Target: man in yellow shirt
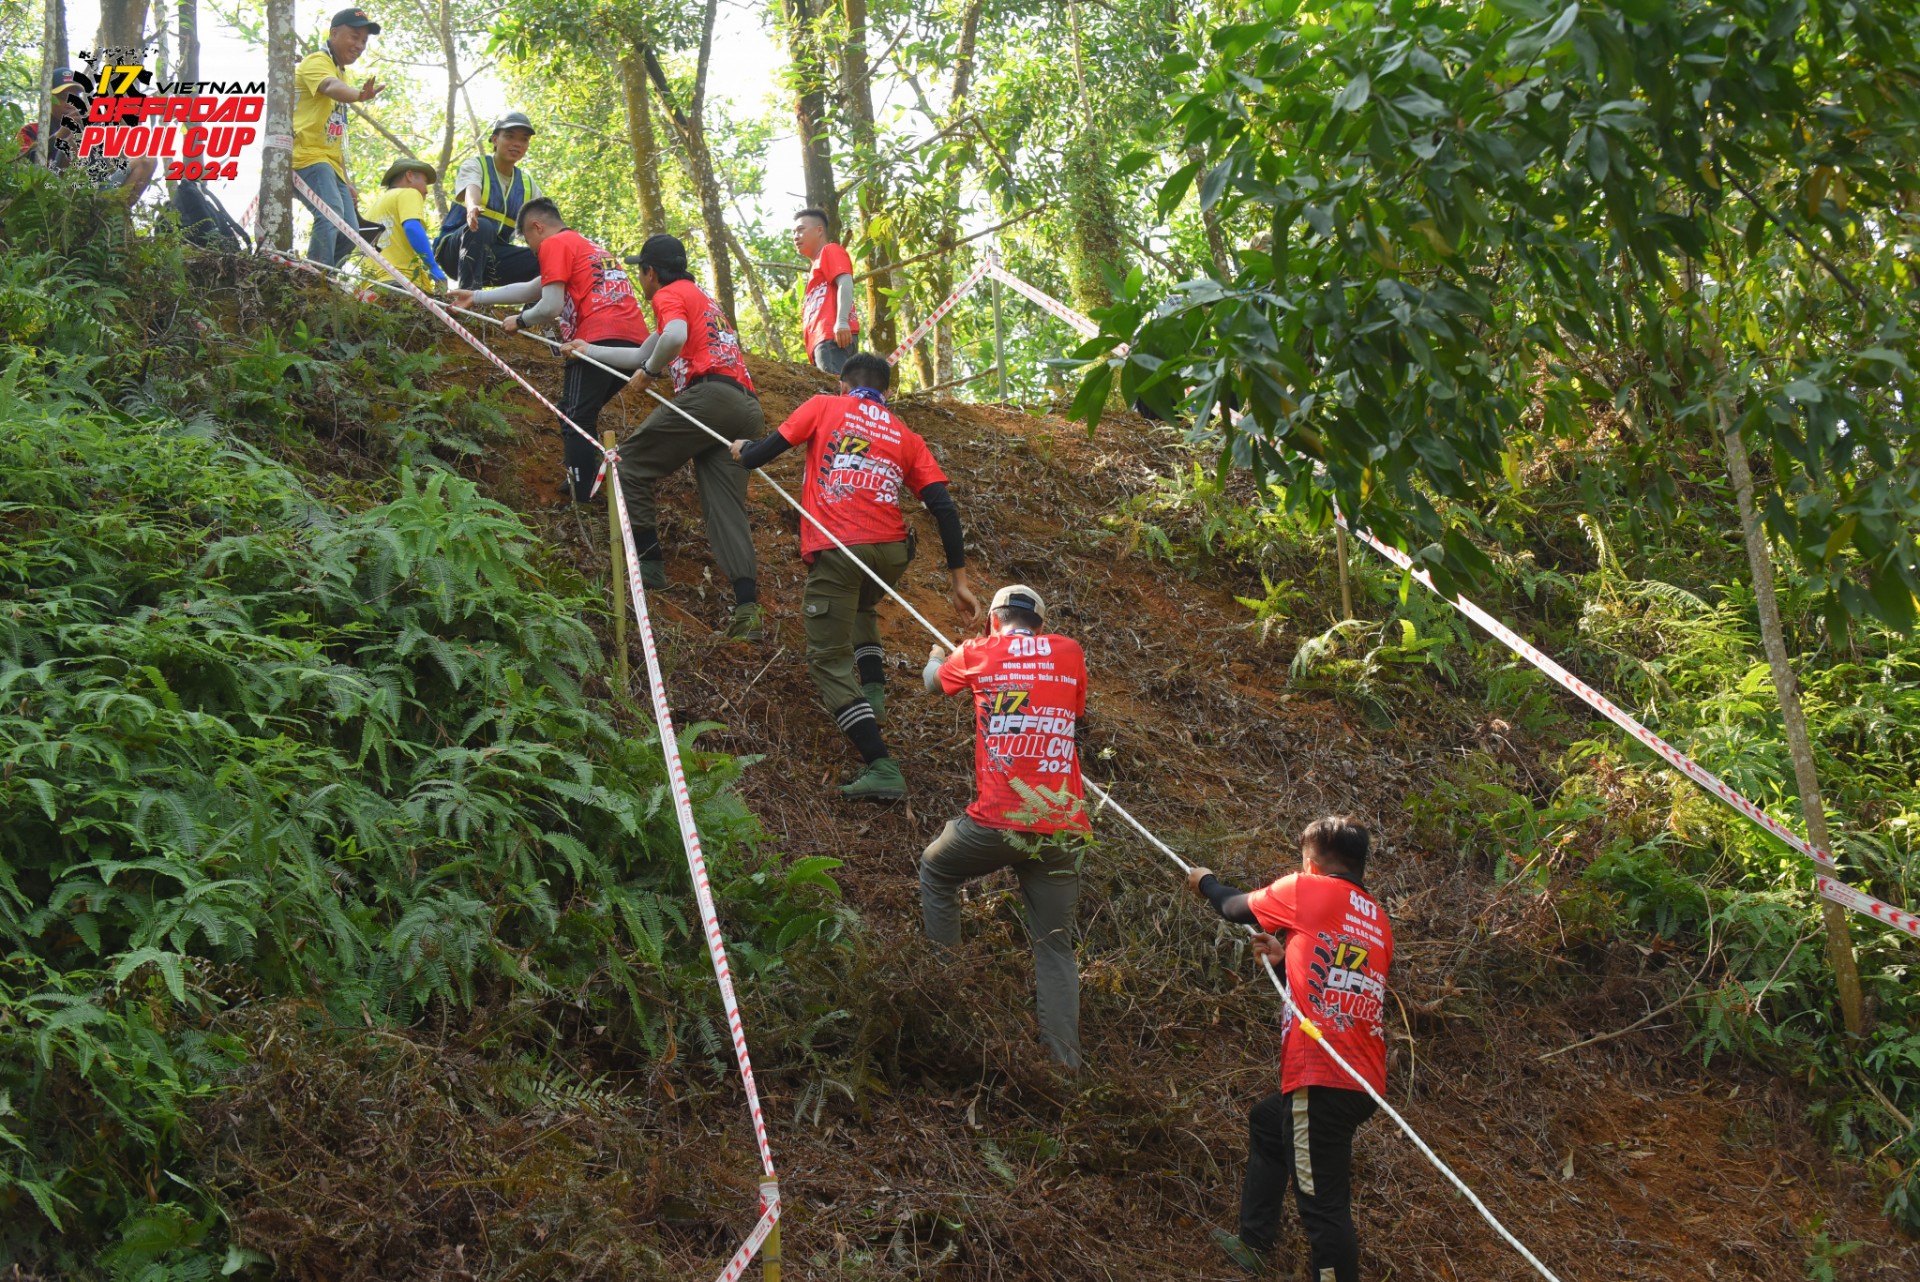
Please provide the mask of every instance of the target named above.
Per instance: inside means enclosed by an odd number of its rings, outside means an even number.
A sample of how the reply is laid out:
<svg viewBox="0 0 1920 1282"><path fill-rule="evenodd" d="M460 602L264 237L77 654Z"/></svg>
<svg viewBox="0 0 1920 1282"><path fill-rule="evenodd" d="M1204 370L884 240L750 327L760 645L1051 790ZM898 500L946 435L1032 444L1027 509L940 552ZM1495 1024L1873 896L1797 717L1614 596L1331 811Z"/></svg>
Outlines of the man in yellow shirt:
<svg viewBox="0 0 1920 1282"><path fill-rule="evenodd" d="M382 29L359 8L350 8L334 15L325 47L301 60L295 74L293 170L320 200L353 226L357 196L347 176L345 146L348 104L373 101L383 88L373 76L356 88L345 80L345 68L363 55L369 39ZM307 257L330 266L338 265L352 249L351 242L304 196L300 197L316 217Z"/></svg>
<svg viewBox="0 0 1920 1282"><path fill-rule="evenodd" d="M444 286L448 277L435 260L423 220L426 212L425 197L439 178L435 166L416 159L404 158L394 161L382 179L384 191L363 214L366 220L380 225L384 230L380 243L380 256L415 284L424 287L429 279Z"/></svg>

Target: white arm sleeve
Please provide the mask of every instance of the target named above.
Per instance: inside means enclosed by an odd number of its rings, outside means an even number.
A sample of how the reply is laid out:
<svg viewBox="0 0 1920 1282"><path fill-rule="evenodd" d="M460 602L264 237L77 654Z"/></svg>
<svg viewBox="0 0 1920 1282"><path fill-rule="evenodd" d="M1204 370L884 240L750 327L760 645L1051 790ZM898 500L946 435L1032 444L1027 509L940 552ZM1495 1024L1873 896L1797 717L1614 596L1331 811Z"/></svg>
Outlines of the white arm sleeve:
<svg viewBox="0 0 1920 1282"><path fill-rule="evenodd" d="M558 281L545 284L536 304L532 307L524 309L521 315L523 323L529 325L541 324L558 319L562 315L566 300L566 285Z"/></svg>
<svg viewBox="0 0 1920 1282"><path fill-rule="evenodd" d="M675 318L667 323L652 340L653 348L649 368L662 369L684 349L688 336L687 322L681 318Z"/></svg>
<svg viewBox="0 0 1920 1282"><path fill-rule="evenodd" d="M835 279L837 298L836 325L850 325L854 306L854 283L851 274L843 273Z"/></svg>
<svg viewBox="0 0 1920 1282"><path fill-rule="evenodd" d="M475 304L518 304L523 305L539 301L542 296L541 282L536 279L474 291ZM556 282L555 288L564 290L564 286Z"/></svg>
<svg viewBox="0 0 1920 1282"><path fill-rule="evenodd" d="M644 348L615 347L588 344L581 354L613 368L632 371L640 369L644 362Z"/></svg>

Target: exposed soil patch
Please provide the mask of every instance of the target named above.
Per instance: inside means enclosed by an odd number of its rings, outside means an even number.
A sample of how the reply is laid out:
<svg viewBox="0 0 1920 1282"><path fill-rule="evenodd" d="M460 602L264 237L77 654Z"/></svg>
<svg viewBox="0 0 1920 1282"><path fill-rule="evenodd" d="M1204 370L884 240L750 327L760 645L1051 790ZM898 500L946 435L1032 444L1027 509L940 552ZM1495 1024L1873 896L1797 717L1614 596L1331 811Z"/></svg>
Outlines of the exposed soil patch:
<svg viewBox="0 0 1920 1282"><path fill-rule="evenodd" d="M1218 570L1194 579L1124 551L1099 520L1185 459L1172 433L1122 415L1093 438L1060 418L1003 407L907 399L900 406L951 475L982 587L1025 578L1048 595L1059 628L1083 641L1093 679L1089 773L1178 849L1246 884L1289 868L1299 827L1325 812L1354 812L1381 836L1373 875L1399 931L1390 1098L1519 1236L1565 1279L1801 1279L1815 1239L1867 1244L1836 1264L1843 1278L1920 1277L1920 1253L1881 1219L1871 1182L1822 1148L1793 1089L1718 1063L1707 1075L1672 1021L1541 1063L1539 1054L1632 1022L1671 991L1626 942L1570 942L1550 903L1500 891L1485 870L1417 844L1403 815L1438 759L1472 735L1471 708L1370 729L1330 696L1287 689L1283 650L1263 644L1233 597L1261 591ZM970 903L967 948L943 965L920 945L915 856L970 796L971 740L963 708L917 692L927 640L898 607L882 606L891 669L886 734L913 788L909 801L884 808L843 804L832 788L857 762L806 682L798 608L804 571L784 504L756 480L751 497L770 637L755 648L720 638L730 599L706 550L689 471L661 485L662 532L673 589L652 599L676 721L723 723L707 746L763 757L741 785L749 804L787 855L828 854L869 938L847 974L818 996L830 1018L811 1055L742 993L782 1175L788 1276L981 1279L1228 1278L1205 1230L1233 1222L1248 1106L1275 1087L1277 1005L1225 929L1188 898L1168 865L1106 822L1082 892L1084 1028L1090 1070L1071 1082L1048 1069L1031 1025L1031 969L1006 880L983 886ZM505 1259L534 1260L517 1277L709 1274L751 1223L757 1165L737 1088L685 1063L604 1127L559 1108L547 1148L580 1169L539 1215L498 1168L527 1147L526 1119L472 1116L407 1161L442 1163L428 1184L492 1169L492 1199L457 1208L385 1276L499 1277ZM1366 1278L1519 1279L1534 1276L1382 1117L1359 1140L1356 1181ZM559 504L559 442L536 409L481 477L588 576L606 581L606 510ZM932 523L916 514L922 550L902 589L938 625L954 630ZM753 362L770 426L826 382L805 368ZM516 343L501 349L557 396L558 366ZM624 398L602 421L631 431L644 415ZM242 1197L247 1213L287 1215L265 1192ZM771 470L797 493L798 460L789 454ZM462 376L497 378L469 356Z"/></svg>

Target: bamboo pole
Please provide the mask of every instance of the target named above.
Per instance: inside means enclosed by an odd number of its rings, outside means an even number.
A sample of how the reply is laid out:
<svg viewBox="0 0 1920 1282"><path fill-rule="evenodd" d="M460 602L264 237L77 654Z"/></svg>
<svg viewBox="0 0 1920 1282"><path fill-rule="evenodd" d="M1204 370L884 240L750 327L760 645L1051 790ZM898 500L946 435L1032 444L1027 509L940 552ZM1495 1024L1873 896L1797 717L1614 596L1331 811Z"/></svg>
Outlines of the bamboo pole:
<svg viewBox="0 0 1920 1282"><path fill-rule="evenodd" d="M624 562L624 551L616 505L608 501L607 506L609 520L611 564L610 588L612 597L618 692L623 698L629 691L629 663L626 637L627 617L626 594L627 569ZM602 430L602 445L611 452L617 445L617 434L611 430Z"/></svg>
<svg viewBox="0 0 1920 1282"><path fill-rule="evenodd" d="M760 1252L764 1282L781 1282L781 1224L776 1218L771 1227ZM777 1196L777 1184L762 1183L763 1208L770 1189L775 1191L773 1195Z"/></svg>
<svg viewBox="0 0 1920 1282"><path fill-rule="evenodd" d="M1008 388L1006 372L1005 337L1001 282L997 277L992 280L992 305L994 325L995 360L998 373L998 398L1003 404L1008 398Z"/></svg>

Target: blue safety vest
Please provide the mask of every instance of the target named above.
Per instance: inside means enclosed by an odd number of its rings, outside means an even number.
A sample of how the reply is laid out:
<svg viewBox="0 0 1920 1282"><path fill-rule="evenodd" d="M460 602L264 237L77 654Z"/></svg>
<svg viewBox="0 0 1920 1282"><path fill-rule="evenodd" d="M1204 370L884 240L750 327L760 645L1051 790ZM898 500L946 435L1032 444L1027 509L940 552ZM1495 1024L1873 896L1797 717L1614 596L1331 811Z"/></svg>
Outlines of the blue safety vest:
<svg viewBox="0 0 1920 1282"><path fill-rule="evenodd" d="M484 206L482 215L503 224L498 235L502 241L510 241L517 225L517 217L527 197L524 167L516 166L511 183L503 183L490 157L482 156L482 187ZM443 238L465 224L466 208L463 203L455 202L449 206L440 234Z"/></svg>

